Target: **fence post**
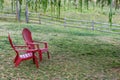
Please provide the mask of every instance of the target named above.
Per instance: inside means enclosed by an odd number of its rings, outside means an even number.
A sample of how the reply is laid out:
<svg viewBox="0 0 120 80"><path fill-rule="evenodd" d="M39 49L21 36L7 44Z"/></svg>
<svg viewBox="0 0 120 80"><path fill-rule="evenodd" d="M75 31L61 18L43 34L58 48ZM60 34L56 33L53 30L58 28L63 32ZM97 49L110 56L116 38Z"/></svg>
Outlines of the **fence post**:
<svg viewBox="0 0 120 80"><path fill-rule="evenodd" d="M40 25L41 23L41 19L39 18L41 18L40 15L41 14L38 14L39 22Z"/></svg>
<svg viewBox="0 0 120 80"><path fill-rule="evenodd" d="M66 25L66 16L64 19L64 28Z"/></svg>
<svg viewBox="0 0 120 80"><path fill-rule="evenodd" d="M92 29L94 32L94 20L92 20Z"/></svg>

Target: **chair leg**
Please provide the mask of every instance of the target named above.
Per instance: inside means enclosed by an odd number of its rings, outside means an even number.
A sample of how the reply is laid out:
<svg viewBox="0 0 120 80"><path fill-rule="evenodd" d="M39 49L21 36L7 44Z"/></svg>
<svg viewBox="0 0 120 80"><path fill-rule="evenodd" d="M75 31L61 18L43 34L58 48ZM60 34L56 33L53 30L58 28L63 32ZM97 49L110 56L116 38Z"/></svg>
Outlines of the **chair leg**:
<svg viewBox="0 0 120 80"><path fill-rule="evenodd" d="M42 51L40 49L39 52L38 51L39 54L39 58L41 62L42 60Z"/></svg>
<svg viewBox="0 0 120 80"><path fill-rule="evenodd" d="M42 53L39 53L39 56L41 62L42 60Z"/></svg>
<svg viewBox="0 0 120 80"><path fill-rule="evenodd" d="M39 51L39 56L41 62L42 60L42 51Z"/></svg>
<svg viewBox="0 0 120 80"><path fill-rule="evenodd" d="M16 67L20 64L21 60L22 59L18 59L17 61L16 59L15 66Z"/></svg>
<svg viewBox="0 0 120 80"><path fill-rule="evenodd" d="M38 61L36 56L34 56L35 63L37 68L39 68L39 66Z"/></svg>
<svg viewBox="0 0 120 80"><path fill-rule="evenodd" d="M33 52L33 62L35 65L35 56Z"/></svg>
<svg viewBox="0 0 120 80"><path fill-rule="evenodd" d="M14 63L17 61L18 57L17 55L14 59Z"/></svg>
<svg viewBox="0 0 120 80"><path fill-rule="evenodd" d="M49 51L47 51L48 59L50 59L50 55Z"/></svg>
<svg viewBox="0 0 120 80"><path fill-rule="evenodd" d="M35 65L35 59L33 57L33 62Z"/></svg>

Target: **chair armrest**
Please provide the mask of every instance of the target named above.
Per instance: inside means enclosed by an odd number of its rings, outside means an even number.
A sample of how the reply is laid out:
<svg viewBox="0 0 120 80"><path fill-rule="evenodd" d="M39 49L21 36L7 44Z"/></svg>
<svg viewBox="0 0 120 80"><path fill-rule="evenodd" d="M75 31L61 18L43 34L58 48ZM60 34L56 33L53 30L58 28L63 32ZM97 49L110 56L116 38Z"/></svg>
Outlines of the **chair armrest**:
<svg viewBox="0 0 120 80"><path fill-rule="evenodd" d="M39 50L36 49L31 49L25 50L21 49L17 49L18 52L35 52Z"/></svg>
<svg viewBox="0 0 120 80"><path fill-rule="evenodd" d="M34 42L39 43L48 43L44 41L45 42L39 41L35 41L34 39Z"/></svg>
<svg viewBox="0 0 120 80"><path fill-rule="evenodd" d="M33 42L40 44L41 43L45 45L45 48L48 48L48 43L47 42L35 41Z"/></svg>
<svg viewBox="0 0 120 80"><path fill-rule="evenodd" d="M14 47L20 47L18 48L22 47L20 48L28 47L25 45L14 45Z"/></svg>
<svg viewBox="0 0 120 80"><path fill-rule="evenodd" d="M17 49L28 49L28 46L26 45L12 45Z"/></svg>
<svg viewBox="0 0 120 80"><path fill-rule="evenodd" d="M37 47L38 50L39 48L39 43L36 43L32 42L34 43L30 42L28 43L28 47L32 47L30 46L33 45Z"/></svg>
<svg viewBox="0 0 120 80"><path fill-rule="evenodd" d="M28 51L24 50L20 49L22 50L18 49L15 51L22 52L26 52Z"/></svg>
<svg viewBox="0 0 120 80"><path fill-rule="evenodd" d="M30 45L36 45L39 50L39 44L42 43L43 43L45 48L48 48L48 46L47 42L35 42L31 43L27 43Z"/></svg>

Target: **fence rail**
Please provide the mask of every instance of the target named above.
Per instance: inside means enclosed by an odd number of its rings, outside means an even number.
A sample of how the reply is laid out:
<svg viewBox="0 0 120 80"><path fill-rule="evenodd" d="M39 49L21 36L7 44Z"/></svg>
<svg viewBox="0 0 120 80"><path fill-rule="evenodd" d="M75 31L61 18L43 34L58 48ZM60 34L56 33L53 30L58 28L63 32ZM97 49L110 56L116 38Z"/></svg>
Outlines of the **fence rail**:
<svg viewBox="0 0 120 80"><path fill-rule="evenodd" d="M16 19L16 14L0 14L0 19L10 20L11 21L15 21Z"/></svg>
<svg viewBox="0 0 120 80"><path fill-rule="evenodd" d="M66 18L59 18L51 16L45 15L43 15L39 13L33 13L29 12L29 23L33 23L44 24L50 24L48 25L53 24L60 25L66 27L80 28L85 29L93 30L93 31L95 30L104 32L108 32L113 33L120 34L120 25L118 24L113 24L111 25L108 23L97 22L93 20L90 21L86 20L71 19L64 17ZM0 14L0 19L3 19L1 18L6 19L10 19L11 21L11 19L15 20L16 19L16 15L14 14Z"/></svg>
<svg viewBox="0 0 120 80"><path fill-rule="evenodd" d="M37 23L44 24L42 23L47 24L54 24L61 25L65 27L81 28L85 29L89 29L94 31L95 30L103 32L107 32L111 33L120 34L120 25L118 24L113 24L111 25L108 23L97 22L93 20L89 21L85 20L72 19L64 18L59 18L45 15L45 16L38 13L29 13L30 24L33 20L34 21Z"/></svg>

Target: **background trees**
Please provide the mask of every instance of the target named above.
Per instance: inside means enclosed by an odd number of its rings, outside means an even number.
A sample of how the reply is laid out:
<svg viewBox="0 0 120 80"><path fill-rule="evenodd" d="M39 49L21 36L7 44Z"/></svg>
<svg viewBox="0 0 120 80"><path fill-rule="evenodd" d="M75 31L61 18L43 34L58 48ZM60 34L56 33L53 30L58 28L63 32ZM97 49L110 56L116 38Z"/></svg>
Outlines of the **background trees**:
<svg viewBox="0 0 120 80"><path fill-rule="evenodd" d="M28 11L33 12L43 13L46 14L46 12L49 12L50 15L55 16L59 18L61 13L62 12L66 10L72 9L77 10L81 13L82 12L85 10L88 10L93 4L93 9L98 8L95 6L99 6L102 10L105 7L109 7L109 12L108 10L109 15L107 16L109 16L109 20L108 20L111 24L112 22L112 18L113 12L112 12L114 8L115 10L119 9L120 5L120 0L10 0L9 1L11 4L11 10L13 13L15 9L16 11L17 15L16 17L19 22L20 18L20 13L24 12L26 13L25 17L26 15L26 19L28 19L27 17ZM8 0L7 1L5 0L0 0L0 9L2 10L4 7L5 6L4 3L8 1Z"/></svg>

